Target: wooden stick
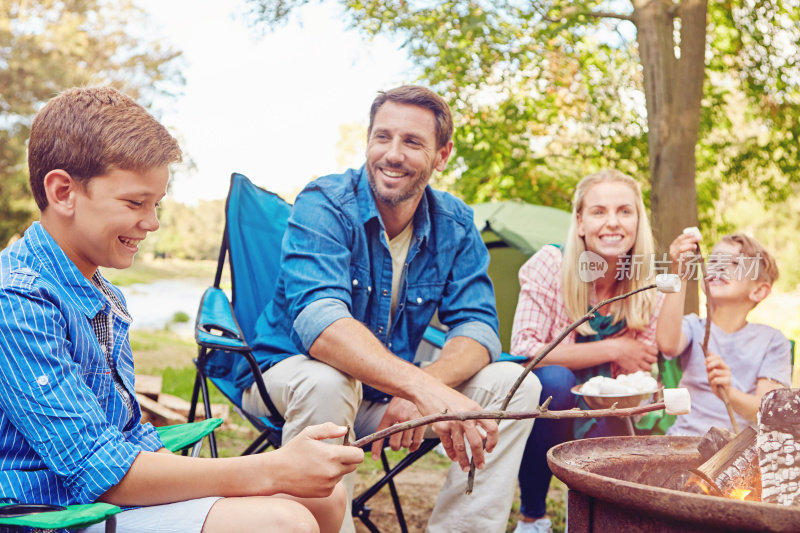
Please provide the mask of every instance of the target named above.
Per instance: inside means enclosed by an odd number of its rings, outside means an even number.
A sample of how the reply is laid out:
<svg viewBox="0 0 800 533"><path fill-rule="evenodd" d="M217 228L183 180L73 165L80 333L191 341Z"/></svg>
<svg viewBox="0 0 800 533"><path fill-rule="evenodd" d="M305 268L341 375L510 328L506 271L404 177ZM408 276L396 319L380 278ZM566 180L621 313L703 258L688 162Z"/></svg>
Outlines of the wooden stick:
<svg viewBox="0 0 800 533"><path fill-rule="evenodd" d="M585 322L594 317L594 314L598 309L615 301L623 299L642 291L656 288L657 284L651 284L608 299L601 302L592 308L582 317L571 324L537 354L526 366L509 391L500 409L501 411L505 410L514 394L530 371L539 364L542 359L547 355L565 338L575 329Z"/></svg>
<svg viewBox="0 0 800 533"><path fill-rule="evenodd" d="M704 338L701 347L705 358L708 359L708 345L710 337L711 325L711 307L710 285L708 279L706 265L700 249L699 243L696 243L696 248L699 258L706 297L706 320ZM726 390L716 386L717 391L725 406L731 422L734 433L739 433L738 423L728 397Z"/></svg>
<svg viewBox="0 0 800 533"><path fill-rule="evenodd" d="M636 293L651 289L656 288L657 284L651 284L602 301L593 307L582 317L571 324L537 354L525 367L523 371L509 390L501 406L500 411L505 411L511 399L527 375L531 372L534 367L575 329L585 322L591 319L596 311L602 307L618 300L624 299ZM467 484L467 494L471 493L474 482L475 469L474 460L471 460Z"/></svg>
<svg viewBox="0 0 800 533"><path fill-rule="evenodd" d="M493 411L470 411L430 415L394 425L355 441L351 445L357 447L364 447L376 441L384 439L396 433L405 431L421 426L443 421L460 421L484 419L505 420L519 420L533 418L563 419L568 418L590 418L614 416L619 417L627 417L654 411L665 409L665 402L661 401L631 408L617 408L615 403L611 408L592 410L582 410L578 408L560 411L551 411L547 409L549 399L534 411L525 412Z"/></svg>

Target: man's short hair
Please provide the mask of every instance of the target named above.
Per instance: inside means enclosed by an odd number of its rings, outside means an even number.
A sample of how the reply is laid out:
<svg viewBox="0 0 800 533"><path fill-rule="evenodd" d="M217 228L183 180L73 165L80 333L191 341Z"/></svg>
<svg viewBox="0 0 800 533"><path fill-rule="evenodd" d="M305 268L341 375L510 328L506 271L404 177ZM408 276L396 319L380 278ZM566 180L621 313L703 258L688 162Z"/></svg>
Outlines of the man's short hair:
<svg viewBox="0 0 800 533"><path fill-rule="evenodd" d="M388 101L400 104L412 105L428 109L433 112L436 122L436 135L437 149L443 147L451 140L453 132L453 122L449 106L439 95L424 87L411 85L406 85L386 91L380 91L371 106L368 134L371 133L375 115L380 107Z"/></svg>
<svg viewBox="0 0 800 533"><path fill-rule="evenodd" d="M756 261L752 267L756 269L756 279L767 282L771 285L779 278L779 272L777 263L770 253L756 239L744 234L724 235L719 241L733 245L739 245L741 255L747 258Z"/></svg>
<svg viewBox="0 0 800 533"><path fill-rule="evenodd" d="M86 185L90 179L116 169L142 171L180 161L181 151L175 138L151 115L131 98L117 90L109 87L69 89L51 99L37 115L32 125L28 147L28 162L30 183L34 198L40 210L44 210L48 204L44 186L44 179L47 173L56 169L64 170L80 183Z"/></svg>

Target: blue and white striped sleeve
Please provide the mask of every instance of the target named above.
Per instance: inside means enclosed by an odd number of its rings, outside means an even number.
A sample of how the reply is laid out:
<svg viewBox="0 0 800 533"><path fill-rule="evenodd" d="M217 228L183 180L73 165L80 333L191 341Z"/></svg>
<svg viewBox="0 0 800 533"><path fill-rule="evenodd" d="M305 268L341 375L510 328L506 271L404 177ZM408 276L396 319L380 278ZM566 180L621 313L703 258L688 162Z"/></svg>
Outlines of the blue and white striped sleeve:
<svg viewBox="0 0 800 533"><path fill-rule="evenodd" d="M128 442L118 430L109 424L98 400L98 395L111 392L110 376L84 368L75 363L71 353L78 348L70 338L67 319L54 299L44 290L16 290L7 286L0 293L0 408L27 443L40 457L50 470L60 477L76 502L92 502L123 478L141 449ZM86 384L89 379L96 393Z"/></svg>

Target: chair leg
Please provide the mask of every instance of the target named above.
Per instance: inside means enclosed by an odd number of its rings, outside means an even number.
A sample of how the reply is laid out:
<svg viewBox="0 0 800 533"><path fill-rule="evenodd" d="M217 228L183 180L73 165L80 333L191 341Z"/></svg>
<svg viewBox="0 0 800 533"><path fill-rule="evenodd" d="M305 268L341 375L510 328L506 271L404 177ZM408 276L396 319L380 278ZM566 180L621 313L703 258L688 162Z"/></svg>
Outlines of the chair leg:
<svg viewBox="0 0 800 533"><path fill-rule="evenodd" d="M272 443L269 442L270 430L265 430L251 443L241 455L244 456L262 452L264 450Z"/></svg>
<svg viewBox="0 0 800 533"><path fill-rule="evenodd" d="M393 504L395 509L395 513L402 533L408 533L407 527L404 515L397 491L393 479L389 479L388 484ZM381 459L385 473L388 475L391 471L385 451L385 447L381 449Z"/></svg>
<svg viewBox="0 0 800 533"><path fill-rule="evenodd" d="M366 490L352 501L352 516L359 518L372 531L379 531L376 529L371 529L370 525L369 514L370 510L365 504L388 483L393 484L393 478L433 448L439 443L438 439L425 439L419 448L414 452L407 455L392 468L390 469L384 453L382 453L382 460L384 463L385 475L373 485ZM401 530L405 533L407 529L399 498L390 485L390 492L393 492L392 497Z"/></svg>
<svg viewBox="0 0 800 533"><path fill-rule="evenodd" d="M201 387L206 419L211 418L211 410L208 387L206 379L198 373L197 378ZM211 458L217 458L218 454L215 436L213 430L208 436L209 440L210 454Z"/></svg>
<svg viewBox="0 0 800 533"><path fill-rule="evenodd" d="M112 515L108 517L107 516L105 523L105 533L116 533L116 516Z"/></svg>

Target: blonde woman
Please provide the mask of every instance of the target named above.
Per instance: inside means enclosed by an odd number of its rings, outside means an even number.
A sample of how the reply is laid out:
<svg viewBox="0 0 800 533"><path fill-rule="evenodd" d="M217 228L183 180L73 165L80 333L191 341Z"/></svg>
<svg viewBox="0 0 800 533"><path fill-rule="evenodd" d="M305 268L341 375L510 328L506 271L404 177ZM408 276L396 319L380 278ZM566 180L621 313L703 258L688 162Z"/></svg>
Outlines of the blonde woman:
<svg viewBox="0 0 800 533"><path fill-rule="evenodd" d="M523 265L519 273L521 289L512 332L511 353L531 358L573 321L583 316L590 307L604 300L652 282L654 278L654 244L639 185L634 179L616 170L604 170L586 177L577 186L573 200L572 219L565 247L545 246ZM645 291L601 308L596 317L573 332L543 360L534 372L542 383L542 398L553 397L549 409L569 409L575 406L575 397L569 392L572 386L597 375L614 376L639 370L650 370L657 357L655 338L656 317L662 300L654 291ZM624 423L616 418L565 420L538 420L528 441L519 474L522 517L515 532L550 532L551 524L546 514L546 496L552 474L546 464L546 452L553 446L568 439L626 434Z"/></svg>

